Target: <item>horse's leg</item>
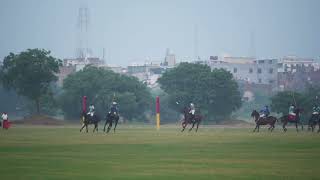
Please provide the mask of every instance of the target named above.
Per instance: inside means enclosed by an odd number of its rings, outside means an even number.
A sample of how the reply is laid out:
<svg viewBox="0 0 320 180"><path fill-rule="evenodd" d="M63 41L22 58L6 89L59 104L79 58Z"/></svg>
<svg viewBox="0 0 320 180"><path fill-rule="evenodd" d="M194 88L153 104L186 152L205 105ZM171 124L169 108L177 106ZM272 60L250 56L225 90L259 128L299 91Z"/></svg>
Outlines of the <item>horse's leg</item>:
<svg viewBox="0 0 320 180"><path fill-rule="evenodd" d="M297 133L298 131L299 133L298 126L298 122L296 121L295 123Z"/></svg>
<svg viewBox="0 0 320 180"><path fill-rule="evenodd" d="M275 127L274 123L272 126L271 132L273 132L273 131Z"/></svg>
<svg viewBox="0 0 320 180"><path fill-rule="evenodd" d="M254 130L252 131L255 132L258 127L258 124L256 124L256 126Z"/></svg>
<svg viewBox="0 0 320 180"><path fill-rule="evenodd" d="M84 123L80 130L81 133L82 131L85 126L85 125Z"/></svg>
<svg viewBox="0 0 320 180"><path fill-rule="evenodd" d="M86 124L86 133L88 133L88 124Z"/></svg>
<svg viewBox="0 0 320 180"><path fill-rule="evenodd" d="M273 122L270 124L271 132L272 132L275 126L274 127L275 122Z"/></svg>
<svg viewBox="0 0 320 180"><path fill-rule="evenodd" d="M256 132L259 132L260 126L258 123L258 131Z"/></svg>
<svg viewBox="0 0 320 180"><path fill-rule="evenodd" d="M199 128L200 121L197 122L196 133L198 130L198 126Z"/></svg>
<svg viewBox="0 0 320 180"><path fill-rule="evenodd" d="M287 130L287 128L285 127L287 123L287 121L284 121L283 124L283 129L285 133Z"/></svg>
<svg viewBox="0 0 320 180"><path fill-rule="evenodd" d="M318 134L320 131L320 119L318 122Z"/></svg>
<svg viewBox="0 0 320 180"><path fill-rule="evenodd" d="M183 132L184 131L187 125L186 121L185 123L184 121L182 124L183 129L180 131Z"/></svg>
<svg viewBox="0 0 320 180"><path fill-rule="evenodd" d="M314 124L315 123L311 123L308 128L308 130L309 132L311 127L311 131L314 132L314 127L315 129Z"/></svg>
<svg viewBox="0 0 320 180"><path fill-rule="evenodd" d="M98 128L97 123L94 124L94 128L93 132L97 131L98 133Z"/></svg>
<svg viewBox="0 0 320 180"><path fill-rule="evenodd" d="M109 125L107 129L107 133L111 130L112 124L112 120L110 120L109 123Z"/></svg>
<svg viewBox="0 0 320 180"><path fill-rule="evenodd" d="M108 122L108 120L105 121L103 132L104 131L105 133L106 126Z"/></svg>
<svg viewBox="0 0 320 180"><path fill-rule="evenodd" d="M272 122L269 123L270 127L269 126L268 131L271 131L272 127Z"/></svg>
<svg viewBox="0 0 320 180"><path fill-rule="evenodd" d="M115 133L118 122L118 119L116 119L114 129L114 133Z"/></svg>
<svg viewBox="0 0 320 180"><path fill-rule="evenodd" d="M189 132L192 130L195 124L195 121L194 123L193 121L192 126L189 130Z"/></svg>

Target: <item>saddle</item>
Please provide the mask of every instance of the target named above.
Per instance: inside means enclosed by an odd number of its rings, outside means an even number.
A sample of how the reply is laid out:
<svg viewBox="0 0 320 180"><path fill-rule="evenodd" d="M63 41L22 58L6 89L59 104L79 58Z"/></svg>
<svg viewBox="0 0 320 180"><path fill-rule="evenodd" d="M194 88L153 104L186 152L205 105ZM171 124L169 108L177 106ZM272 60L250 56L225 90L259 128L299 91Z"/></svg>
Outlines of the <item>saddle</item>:
<svg viewBox="0 0 320 180"><path fill-rule="evenodd" d="M119 116L118 113L114 112L109 112L107 116L110 118L114 119L118 117Z"/></svg>
<svg viewBox="0 0 320 180"><path fill-rule="evenodd" d="M295 121L296 117L296 115L293 115L289 114L288 116L288 120L291 121Z"/></svg>

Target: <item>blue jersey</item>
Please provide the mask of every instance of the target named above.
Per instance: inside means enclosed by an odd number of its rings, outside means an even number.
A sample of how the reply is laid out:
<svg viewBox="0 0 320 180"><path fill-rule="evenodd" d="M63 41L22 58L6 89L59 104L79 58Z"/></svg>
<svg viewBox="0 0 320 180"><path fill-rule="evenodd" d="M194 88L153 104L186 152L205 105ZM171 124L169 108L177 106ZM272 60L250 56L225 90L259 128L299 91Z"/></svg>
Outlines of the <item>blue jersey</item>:
<svg viewBox="0 0 320 180"><path fill-rule="evenodd" d="M111 109L110 110L111 113L115 113L118 114L118 107L116 105L112 105Z"/></svg>
<svg viewBox="0 0 320 180"><path fill-rule="evenodd" d="M270 113L269 109L266 107L264 107L260 112L266 115L269 115Z"/></svg>

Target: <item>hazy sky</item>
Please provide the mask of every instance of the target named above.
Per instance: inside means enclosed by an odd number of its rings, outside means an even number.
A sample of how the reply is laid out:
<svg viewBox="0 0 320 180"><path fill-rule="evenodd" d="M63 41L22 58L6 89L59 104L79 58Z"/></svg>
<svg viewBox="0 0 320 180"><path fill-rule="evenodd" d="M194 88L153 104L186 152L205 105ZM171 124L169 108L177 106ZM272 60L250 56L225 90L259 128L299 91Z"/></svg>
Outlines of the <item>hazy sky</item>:
<svg viewBox="0 0 320 180"><path fill-rule="evenodd" d="M106 48L108 63L121 65L125 65L134 62L143 62L146 57L163 57L167 47L180 58L187 56L194 57L195 27L197 27L198 35L198 54L202 57L226 54L237 56L249 56L254 54L258 57L281 57L287 55L293 55L304 57L320 58L320 0L116 0L112 1L102 0L79 1L75 0L0 0L0 58L2 59L10 52L18 52L30 48L44 48L52 51L53 55L59 58L74 57L78 45L77 20L79 8L86 5L90 11L89 45L92 49L95 56L102 57L103 48Z"/></svg>

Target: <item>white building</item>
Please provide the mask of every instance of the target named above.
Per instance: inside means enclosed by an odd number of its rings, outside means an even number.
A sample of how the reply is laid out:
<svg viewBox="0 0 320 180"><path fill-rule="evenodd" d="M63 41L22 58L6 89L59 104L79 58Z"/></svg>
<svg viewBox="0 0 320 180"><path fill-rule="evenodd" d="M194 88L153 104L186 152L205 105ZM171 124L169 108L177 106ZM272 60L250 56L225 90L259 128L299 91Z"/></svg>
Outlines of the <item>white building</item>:
<svg viewBox="0 0 320 180"><path fill-rule="evenodd" d="M281 58L278 63L278 72L291 72L293 73L297 71L297 68L302 67L309 69L312 69L317 70L319 67L319 63L315 62L315 60L310 58L300 58L293 56L287 56L282 58Z"/></svg>
<svg viewBox="0 0 320 180"><path fill-rule="evenodd" d="M74 66L76 69L76 71L82 70L85 66L90 64L96 66L100 66L104 64L104 61L99 58L91 57L87 58L82 58L68 59L64 59L63 62L63 66Z"/></svg>
<svg viewBox="0 0 320 180"><path fill-rule="evenodd" d="M166 53L165 59L163 64L164 66L173 67L176 65L176 58L175 54L171 53L169 48L167 48Z"/></svg>
<svg viewBox="0 0 320 180"><path fill-rule="evenodd" d="M211 69L221 68L231 72L236 80L241 80L249 82L247 83L264 84L268 84L276 87L277 81L277 59L266 59L256 60L255 58L247 57L224 57L220 58L216 56L211 56L207 64L211 67Z"/></svg>

